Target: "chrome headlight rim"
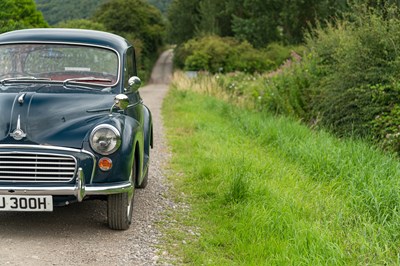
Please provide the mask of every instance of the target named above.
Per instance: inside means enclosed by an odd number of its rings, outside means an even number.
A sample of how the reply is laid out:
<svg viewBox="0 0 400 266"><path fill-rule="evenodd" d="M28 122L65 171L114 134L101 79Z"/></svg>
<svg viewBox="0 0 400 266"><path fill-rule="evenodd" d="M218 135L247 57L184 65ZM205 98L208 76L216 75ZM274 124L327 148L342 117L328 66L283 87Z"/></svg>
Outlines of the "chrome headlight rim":
<svg viewBox="0 0 400 266"><path fill-rule="evenodd" d="M111 125L107 124L101 124L97 126L92 130L92 131L89 138L89 142L92 149L97 153L103 155L110 155L116 152L119 148L121 144L121 135L119 130L115 127ZM94 142L93 143L93 138L97 131L101 129L107 129L112 131L115 135L117 142L114 148L113 148L109 151L102 151L96 148L96 146Z"/></svg>

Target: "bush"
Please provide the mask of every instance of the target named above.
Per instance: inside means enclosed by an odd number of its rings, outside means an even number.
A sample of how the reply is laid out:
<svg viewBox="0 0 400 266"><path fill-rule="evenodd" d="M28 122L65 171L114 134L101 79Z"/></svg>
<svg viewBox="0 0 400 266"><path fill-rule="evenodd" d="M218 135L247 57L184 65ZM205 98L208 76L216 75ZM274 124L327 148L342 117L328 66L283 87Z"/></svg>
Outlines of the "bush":
<svg viewBox="0 0 400 266"><path fill-rule="evenodd" d="M358 8L347 20L337 21L325 28L317 27L307 38L308 55L302 59L301 64L295 64L290 68L285 70L279 75L267 79L261 103L264 108L280 113L294 115L314 125L321 125L330 129L340 136L359 136L373 139L386 149L400 151L398 141L400 137L399 118L400 87L398 81L400 74L400 27L399 10L396 6L386 7L385 12L369 9Z"/></svg>
<svg viewBox="0 0 400 266"><path fill-rule="evenodd" d="M386 142L382 127L382 118L391 114L396 102L400 100L397 82L400 71L400 21L398 17L398 7L387 7L384 13L369 9L358 9L351 21L338 22L336 27L331 26L326 29L317 28L314 32L314 36L308 39L308 46L313 50L313 55L318 61L319 67L324 75L315 87L318 94L313 100L313 114L320 114L322 123L331 128L340 135L346 135L371 136L375 139ZM386 133L392 133L391 129Z"/></svg>
<svg viewBox="0 0 400 266"><path fill-rule="evenodd" d="M305 47L303 46L285 46L278 43L270 43L264 50L264 52L268 59L274 62L275 66L277 67L283 64L286 60L291 58L291 54L293 51L298 54L303 55L305 51Z"/></svg>
<svg viewBox="0 0 400 266"><path fill-rule="evenodd" d="M105 26L103 24L91 21L92 20L84 19L74 19L76 20L72 20L61 22L57 24L56 23L56 27L63 28L69 28L84 29L97 30L101 31L105 31L107 30Z"/></svg>
<svg viewBox="0 0 400 266"><path fill-rule="evenodd" d="M400 152L400 81L400 11L397 6L386 6L381 10L356 6L354 13L323 28L318 26L306 37L306 49L295 47L303 56L300 62L293 60L273 73L261 75L219 75L218 87L236 99L252 102L253 106L260 110L266 110L273 113L294 116L316 127L324 126L340 136L352 136L372 139L385 149ZM234 39L214 37L206 37L201 39L191 40L178 49L177 54L179 59L187 69L196 70L203 69L214 73L221 69L225 72L238 70L250 73L269 70L280 64L282 60L286 60L291 49L274 43L262 51L256 50L247 43L241 43Z"/></svg>
<svg viewBox="0 0 400 266"><path fill-rule="evenodd" d="M208 36L198 39L193 39L177 47L175 51L175 66L188 70L197 71L204 70L212 73L241 71L251 73L268 71L275 67L275 65L272 61L268 59L267 55L262 51L254 49L248 42L240 42L234 38L213 36Z"/></svg>

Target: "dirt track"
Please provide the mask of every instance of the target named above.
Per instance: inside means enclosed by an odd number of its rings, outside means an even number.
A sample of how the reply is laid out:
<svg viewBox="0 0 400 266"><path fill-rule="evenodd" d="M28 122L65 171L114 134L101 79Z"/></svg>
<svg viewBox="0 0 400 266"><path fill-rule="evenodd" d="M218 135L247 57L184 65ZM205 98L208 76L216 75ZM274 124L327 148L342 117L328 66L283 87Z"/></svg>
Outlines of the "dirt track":
<svg viewBox="0 0 400 266"><path fill-rule="evenodd" d="M167 51L159 59L152 73L151 84L141 89L141 94L144 100L145 104L149 106L153 114L155 147L152 151L151 158L151 164L148 187L143 190L136 190L134 212L134 221L130 229L126 231L115 231L108 229L106 217L106 202L94 201L85 202L61 208L56 208L54 212L48 213L0 213L0 265L151 265L161 262L166 253L156 248L160 241L161 235L155 224L162 219L162 213L170 202L165 197L167 190L163 167L168 158L168 154L163 135L163 130L160 112L161 105L168 88L168 84L172 70L172 51Z"/></svg>

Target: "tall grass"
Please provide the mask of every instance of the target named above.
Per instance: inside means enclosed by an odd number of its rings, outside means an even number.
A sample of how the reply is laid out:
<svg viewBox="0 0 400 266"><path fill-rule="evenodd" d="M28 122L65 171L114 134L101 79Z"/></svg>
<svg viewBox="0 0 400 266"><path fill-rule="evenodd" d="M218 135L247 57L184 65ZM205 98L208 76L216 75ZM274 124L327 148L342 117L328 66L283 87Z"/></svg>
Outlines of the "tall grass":
<svg viewBox="0 0 400 266"><path fill-rule="evenodd" d="M181 223L198 230L200 235L184 242L176 242L173 250L183 256L185 263L199 265L302 265L393 264L400 263L399 258L400 207L399 192L400 165L397 160L359 141L339 140L324 132L314 132L294 120L246 111L210 96L180 89L183 84L177 80L164 104L164 115L168 132L168 138L173 150L172 168L177 174L171 177L193 207L189 214L176 217ZM182 239L182 227L170 236L176 240ZM212 85L205 90L213 91Z"/></svg>

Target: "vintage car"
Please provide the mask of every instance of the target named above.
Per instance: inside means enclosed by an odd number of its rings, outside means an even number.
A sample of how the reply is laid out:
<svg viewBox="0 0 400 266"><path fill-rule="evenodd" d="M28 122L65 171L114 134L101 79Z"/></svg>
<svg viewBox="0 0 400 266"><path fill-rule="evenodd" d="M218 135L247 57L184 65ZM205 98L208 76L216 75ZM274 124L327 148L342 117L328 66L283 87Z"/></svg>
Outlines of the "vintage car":
<svg viewBox="0 0 400 266"><path fill-rule="evenodd" d="M107 216L109 228L120 230L129 228L132 218L132 208L135 188L143 188L147 185L150 153L153 144L152 121L151 112L143 103L138 91L141 82L137 75L134 48L122 37L112 34L98 31L65 29L29 29L0 34L0 211L52 211L54 206L62 206L90 199L107 200Z"/></svg>

